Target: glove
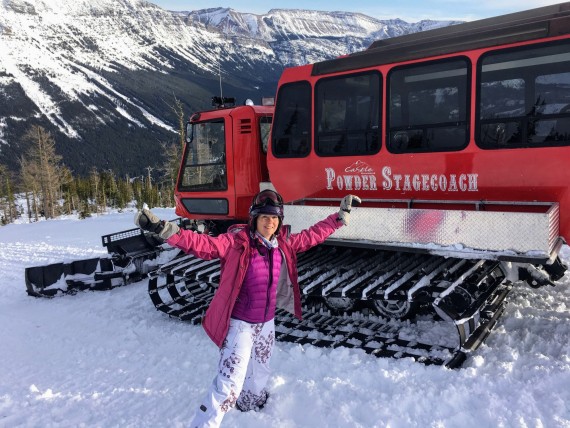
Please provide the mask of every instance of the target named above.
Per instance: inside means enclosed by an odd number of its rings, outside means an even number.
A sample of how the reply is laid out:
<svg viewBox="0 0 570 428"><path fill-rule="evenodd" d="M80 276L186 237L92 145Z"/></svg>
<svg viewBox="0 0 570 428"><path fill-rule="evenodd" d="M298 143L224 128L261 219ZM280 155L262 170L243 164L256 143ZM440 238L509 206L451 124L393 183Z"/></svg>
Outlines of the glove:
<svg viewBox="0 0 570 428"><path fill-rule="evenodd" d="M166 240L175 234L180 230L177 224L170 222L166 222L161 220L149 210L147 204L145 203L141 211L138 211L135 217L134 221L137 226L146 231L156 234L164 240Z"/></svg>
<svg viewBox="0 0 570 428"><path fill-rule="evenodd" d="M357 206L361 203L361 199L357 196L349 194L342 199L340 205L340 209L338 214L338 218L345 226L349 224L350 214L352 206Z"/></svg>

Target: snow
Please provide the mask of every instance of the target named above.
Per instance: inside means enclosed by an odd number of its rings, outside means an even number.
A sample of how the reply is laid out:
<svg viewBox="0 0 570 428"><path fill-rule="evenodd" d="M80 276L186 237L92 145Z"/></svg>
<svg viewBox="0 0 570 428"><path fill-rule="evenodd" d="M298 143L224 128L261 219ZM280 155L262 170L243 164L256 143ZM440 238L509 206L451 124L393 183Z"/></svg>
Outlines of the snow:
<svg viewBox="0 0 570 428"><path fill-rule="evenodd" d="M71 217L29 224L11 224L0 228L0 362L0 427L182 427L187 425L216 372L217 349L200 328L170 318L154 309L143 282L107 291L87 292L51 299L38 299L25 295L24 267L105 255L100 236L132 228L133 211L78 219ZM402 360L376 358L356 349L325 349L277 342L272 362L272 375L269 382L270 398L262 412L246 413L229 411L222 426L236 427L570 427L570 274L555 287L536 289L518 285L511 294L505 313L485 344L469 357L461 369L454 370ZM154 210L162 218L175 218L172 210ZM570 263L570 248L563 246L562 257Z"/></svg>

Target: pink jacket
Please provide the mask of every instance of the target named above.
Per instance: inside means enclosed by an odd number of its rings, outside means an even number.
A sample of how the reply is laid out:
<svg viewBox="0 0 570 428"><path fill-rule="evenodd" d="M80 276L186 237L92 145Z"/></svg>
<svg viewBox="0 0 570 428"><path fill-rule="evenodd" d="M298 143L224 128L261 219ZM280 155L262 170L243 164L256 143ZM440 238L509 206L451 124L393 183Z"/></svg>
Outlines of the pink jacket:
<svg viewBox="0 0 570 428"><path fill-rule="evenodd" d="M167 243L195 256L207 260L221 258L221 272L219 286L206 312L202 325L208 335L217 346L221 347L229 329L230 318L232 311L246 274L250 258L250 252L257 250L250 245L249 236L249 229L245 226L235 232L225 233L215 237L186 230L182 230L168 239ZM302 315L300 293L296 264L297 260L296 254L307 250L321 243L337 229L343 226L335 213L307 229L295 234L288 234L288 228L284 227L277 238L279 247L283 253L286 262L282 264L286 271L286 275L281 275L277 290L277 307L284 309L301 319Z"/></svg>

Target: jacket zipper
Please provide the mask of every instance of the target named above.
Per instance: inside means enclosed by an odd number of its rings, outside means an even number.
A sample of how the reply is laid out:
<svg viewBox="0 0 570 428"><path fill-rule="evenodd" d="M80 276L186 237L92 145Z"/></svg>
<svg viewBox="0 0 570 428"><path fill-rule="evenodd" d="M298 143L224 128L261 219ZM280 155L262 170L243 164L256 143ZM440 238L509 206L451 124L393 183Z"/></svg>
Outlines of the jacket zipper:
<svg viewBox="0 0 570 428"><path fill-rule="evenodd" d="M264 317L264 323L267 319L268 311L269 308L270 298L271 289L273 281L273 248L272 248L267 251L269 262L269 272L268 285L266 299L266 303Z"/></svg>

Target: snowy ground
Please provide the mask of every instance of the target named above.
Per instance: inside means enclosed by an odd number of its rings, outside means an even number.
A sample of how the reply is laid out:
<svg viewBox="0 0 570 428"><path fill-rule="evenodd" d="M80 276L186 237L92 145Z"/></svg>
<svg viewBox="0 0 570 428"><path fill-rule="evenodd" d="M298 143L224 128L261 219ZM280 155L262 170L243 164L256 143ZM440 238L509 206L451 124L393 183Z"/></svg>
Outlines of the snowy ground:
<svg viewBox="0 0 570 428"><path fill-rule="evenodd" d="M215 373L217 350L200 327L174 320L155 310L147 294L145 282L102 292L87 292L51 299L37 299L25 295L24 267L105 254L99 236L131 228L133 212L111 214L84 220L66 219L27 224L11 224L0 229L0 427L185 427ZM269 385L271 397L262 412L245 414L234 410L225 417L224 427L570 427L570 277L568 273L557 287L536 290L519 286L511 293L506 312L486 343L458 370L423 365L407 360L379 359L353 349L326 349L277 343L272 362L273 372ZM172 210L155 210L163 218L174 218ZM570 262L570 247L564 246L562 256Z"/></svg>

